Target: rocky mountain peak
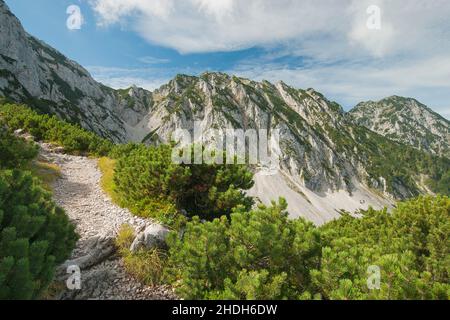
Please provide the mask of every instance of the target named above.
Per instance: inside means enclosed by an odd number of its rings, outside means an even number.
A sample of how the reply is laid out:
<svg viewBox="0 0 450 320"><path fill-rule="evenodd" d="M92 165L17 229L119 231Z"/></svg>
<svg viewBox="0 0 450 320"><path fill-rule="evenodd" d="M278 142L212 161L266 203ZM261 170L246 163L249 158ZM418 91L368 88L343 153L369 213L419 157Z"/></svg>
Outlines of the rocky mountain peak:
<svg viewBox="0 0 450 320"><path fill-rule="evenodd" d="M397 96L392 96L376 102L372 101L365 102L361 102L349 112L349 117L358 124L366 127L393 140L414 146L414 147L434 154L450 156L450 122L426 106L415 99Z"/></svg>
<svg viewBox="0 0 450 320"><path fill-rule="evenodd" d="M0 95L21 103L25 102L42 112L54 114L71 122L78 123L82 126L114 141L127 141L134 138L133 131L130 130L149 109L151 102L148 92L142 89L131 88L131 94L126 95L121 91L117 91L107 87L95 81L85 69L45 43L28 34L23 28L19 20L13 15L4 1L0 1Z"/></svg>

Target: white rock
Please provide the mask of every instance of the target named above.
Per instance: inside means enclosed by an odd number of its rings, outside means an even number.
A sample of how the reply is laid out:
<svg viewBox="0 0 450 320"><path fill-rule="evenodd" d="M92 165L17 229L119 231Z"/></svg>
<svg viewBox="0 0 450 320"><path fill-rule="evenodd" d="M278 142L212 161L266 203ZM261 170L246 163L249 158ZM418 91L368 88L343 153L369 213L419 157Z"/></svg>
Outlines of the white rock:
<svg viewBox="0 0 450 320"><path fill-rule="evenodd" d="M139 233L134 240L130 248L131 252L135 252L143 248L149 250L159 248L164 248L166 245L166 238L170 231L162 225L156 224L152 224L146 228L143 232Z"/></svg>

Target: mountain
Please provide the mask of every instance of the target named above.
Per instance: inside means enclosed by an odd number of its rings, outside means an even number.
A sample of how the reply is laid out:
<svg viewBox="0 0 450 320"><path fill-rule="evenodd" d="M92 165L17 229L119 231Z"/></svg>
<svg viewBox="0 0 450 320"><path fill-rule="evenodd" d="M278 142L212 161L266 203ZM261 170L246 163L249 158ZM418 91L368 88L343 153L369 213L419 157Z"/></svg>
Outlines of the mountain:
<svg viewBox="0 0 450 320"><path fill-rule="evenodd" d="M279 132L279 147L272 145L272 152L281 156L280 170L268 174L264 168L256 168L255 186L250 193L266 203L280 196L287 198L292 216L305 216L314 222L321 223L339 216L338 209L354 210L372 205L378 207L389 205L396 199L408 198L418 194L431 192L429 180L438 181L448 169L450 160L438 158L386 138L364 127L354 123L337 103L330 101L313 89L304 90L292 88L284 83L257 82L220 73L204 73L200 77L180 75L152 93L153 101L148 113L135 128L135 136L145 140L150 132L154 141L169 142L172 134L176 129L193 130L194 122L201 122L200 131L206 135L209 129L268 129L269 139L273 141L275 129Z"/></svg>
<svg viewBox="0 0 450 320"><path fill-rule="evenodd" d="M11 13L4 1L0 0L0 96L4 96L18 102L24 102L44 112L56 114L62 118L80 124L85 128L118 142L130 140L129 127L134 125L141 113L146 111L150 103L151 97L147 91L135 87L125 91L111 89L95 81L85 69L75 62L68 59L60 53L43 42L26 33L18 19Z"/></svg>
<svg viewBox="0 0 450 320"><path fill-rule="evenodd" d="M433 153L439 155L444 155L450 158L450 122L421 103L414 99L394 96L376 102L370 101L360 103L349 112L349 116L357 123L392 140L411 145L418 149Z"/></svg>
<svg viewBox="0 0 450 320"><path fill-rule="evenodd" d="M123 90L114 90L94 81L86 70L47 45L26 33L17 19L0 0L0 95L76 123L116 142L132 141L150 143L170 142L172 133L179 129L193 130L195 122L200 122L200 132L205 135L211 129L262 129L268 132L271 152L280 157L280 167L276 170L255 166L255 186L249 193L265 204L281 196L286 198L292 218L302 216L319 225L340 216L340 210L354 211L361 208L390 206L397 200L435 191L441 180L450 167L450 160L437 157L389 139L358 124L344 112L340 105L327 99L314 89L301 90L291 87L282 82L275 84L266 81L258 82L219 73L205 73L198 77L180 75L153 92L135 87ZM279 132L279 143L274 143L275 132Z"/></svg>

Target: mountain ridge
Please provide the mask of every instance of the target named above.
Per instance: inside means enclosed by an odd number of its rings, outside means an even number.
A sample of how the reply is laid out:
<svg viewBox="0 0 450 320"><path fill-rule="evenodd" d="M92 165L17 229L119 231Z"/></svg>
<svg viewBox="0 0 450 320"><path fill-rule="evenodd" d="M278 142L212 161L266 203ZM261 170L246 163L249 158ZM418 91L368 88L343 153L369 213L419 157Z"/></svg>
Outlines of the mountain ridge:
<svg viewBox="0 0 450 320"><path fill-rule="evenodd" d="M378 101L372 101L362 102L349 111L348 115L354 122L393 140L407 144L419 149L435 154L450 157L450 122L430 108L413 98L409 98L396 96L392 96Z"/></svg>
<svg viewBox="0 0 450 320"><path fill-rule="evenodd" d="M128 107L128 99L124 99L114 90L94 80L86 69L75 62L67 58L58 51L27 33L17 18L9 9L4 1L0 1L0 94L17 102L24 102L46 113L57 114L60 118L77 123L88 129L117 142L125 141L130 138L127 135L127 128L128 124L118 117L124 113L132 119L134 115ZM145 90L136 88L138 98L132 98L136 110L145 109L149 106Z"/></svg>

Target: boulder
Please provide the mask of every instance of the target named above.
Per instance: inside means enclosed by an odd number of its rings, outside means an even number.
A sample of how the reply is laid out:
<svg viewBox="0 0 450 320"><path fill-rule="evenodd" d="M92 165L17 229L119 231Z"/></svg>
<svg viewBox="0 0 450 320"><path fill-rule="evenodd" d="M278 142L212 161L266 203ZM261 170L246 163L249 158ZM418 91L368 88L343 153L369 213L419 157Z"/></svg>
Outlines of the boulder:
<svg viewBox="0 0 450 320"><path fill-rule="evenodd" d="M148 226L145 230L139 233L134 240L130 248L130 251L135 252L141 249L145 249L150 250L158 248L166 248L166 240L168 233L169 235L170 230L161 225L157 224L153 224Z"/></svg>

